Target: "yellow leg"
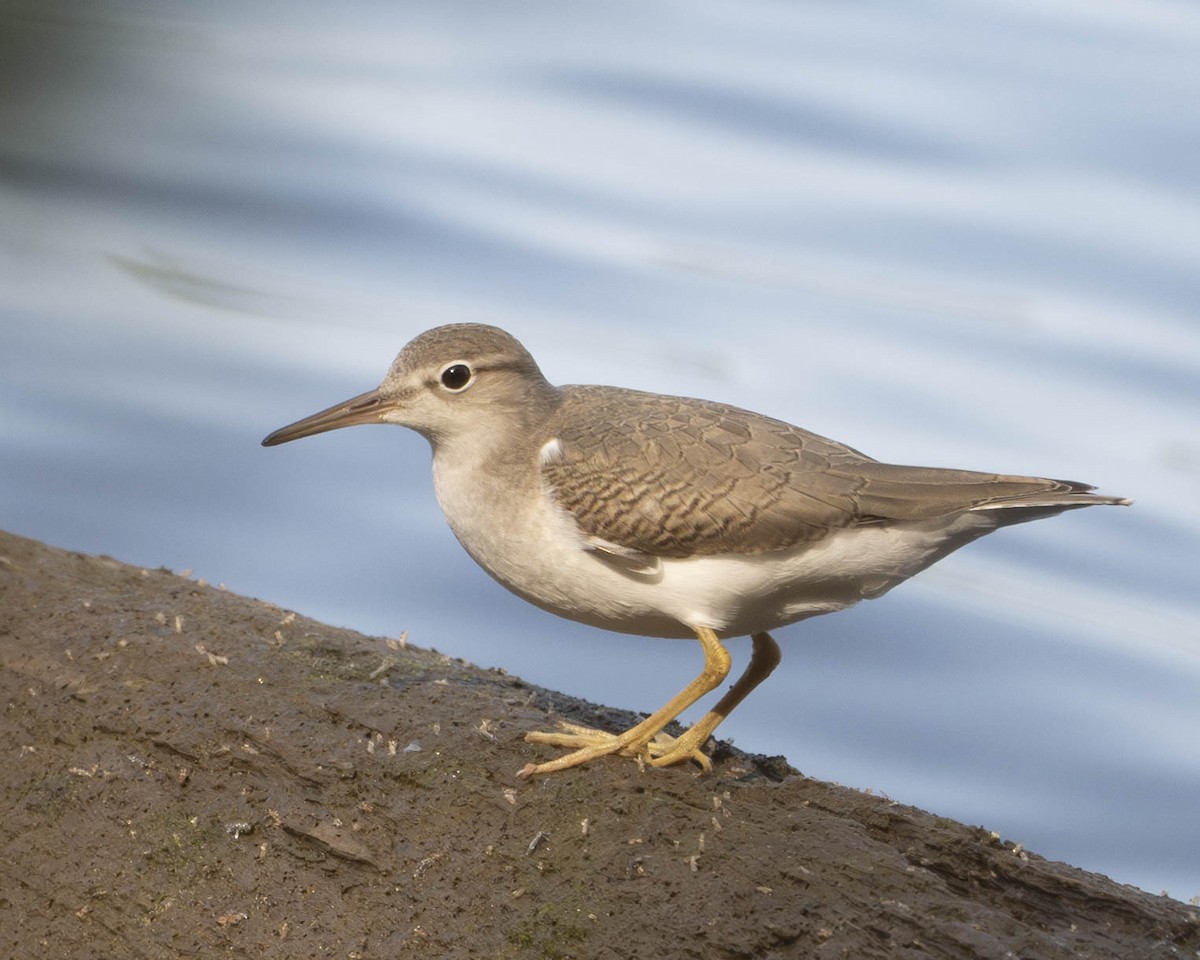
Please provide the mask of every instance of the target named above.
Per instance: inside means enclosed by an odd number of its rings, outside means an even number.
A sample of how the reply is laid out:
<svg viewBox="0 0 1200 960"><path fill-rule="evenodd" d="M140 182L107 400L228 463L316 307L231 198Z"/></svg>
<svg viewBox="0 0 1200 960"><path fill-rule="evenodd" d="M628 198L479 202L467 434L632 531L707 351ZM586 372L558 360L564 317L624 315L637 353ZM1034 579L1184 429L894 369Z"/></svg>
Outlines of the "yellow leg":
<svg viewBox="0 0 1200 960"><path fill-rule="evenodd" d="M782 658L778 645L767 632L752 635L752 654L746 669L738 680L705 716L674 741L673 747L663 754L653 757L650 762L656 766L667 766L684 760L696 754L722 721L744 700L746 696L771 674Z"/></svg>
<svg viewBox="0 0 1200 960"><path fill-rule="evenodd" d="M780 659L779 647L766 632L754 634L751 660L742 676L709 712L687 732L677 739L662 732L664 727L699 699L717 687L728 674L731 658L711 628L694 628L705 654L705 668L684 690L648 718L620 735L570 724L561 724L561 732L531 732L525 736L527 741L577 748L572 753L540 765L529 764L518 773L523 777L565 769L608 754L641 755L658 767L694 758L707 772L712 765L700 749L723 719L758 685L773 671Z"/></svg>
<svg viewBox="0 0 1200 960"><path fill-rule="evenodd" d="M705 659L704 668L698 676L664 706L633 727L620 734L576 727L565 733L533 732L526 734L525 741L548 743L561 746L579 746L574 752L542 764L528 764L517 773L522 777L553 772L579 765L597 757L615 753L636 754L647 752L647 747L668 723L723 681L730 670L730 656L712 629L695 626L695 631L704 651ZM651 750L651 757L662 750Z"/></svg>

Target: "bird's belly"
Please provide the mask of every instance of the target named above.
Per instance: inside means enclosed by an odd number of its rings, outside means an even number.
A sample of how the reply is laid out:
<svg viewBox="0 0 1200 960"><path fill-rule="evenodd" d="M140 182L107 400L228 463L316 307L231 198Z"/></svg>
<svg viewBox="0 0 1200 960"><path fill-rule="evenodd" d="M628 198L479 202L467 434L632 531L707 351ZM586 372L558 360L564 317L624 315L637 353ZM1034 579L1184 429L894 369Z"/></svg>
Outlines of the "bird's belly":
<svg viewBox="0 0 1200 960"><path fill-rule="evenodd" d="M770 629L816 615L835 611L880 595L940 557L994 526L969 514L948 520L848 528L816 542L781 551L755 555L725 555L661 560L651 572L640 572L589 547L569 516L545 499L528 509L486 510L488 523L476 522L467 503L445 513L456 535L472 557L499 582L524 599L560 616L619 632L662 637L690 637L694 626L708 626L723 636L737 636Z"/></svg>

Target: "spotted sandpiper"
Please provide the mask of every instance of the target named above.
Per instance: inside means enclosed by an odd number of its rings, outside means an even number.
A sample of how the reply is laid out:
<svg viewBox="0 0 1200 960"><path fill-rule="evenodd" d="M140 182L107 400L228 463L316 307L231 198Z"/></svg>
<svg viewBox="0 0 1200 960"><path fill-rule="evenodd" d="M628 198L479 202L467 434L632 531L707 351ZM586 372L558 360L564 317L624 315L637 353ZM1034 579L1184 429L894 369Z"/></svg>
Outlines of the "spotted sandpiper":
<svg viewBox="0 0 1200 960"><path fill-rule="evenodd" d="M527 741L572 748L569 754L518 771L523 776L562 770L610 753L638 756L659 767L691 759L707 770L711 764L701 749L717 726L776 667L781 654L769 630L880 595L960 547L996 529L1082 507L1130 503L1072 481L882 463L838 442L774 419L729 405L604 386L553 386L521 343L498 327L457 323L426 331L402 349L379 387L284 427L262 440L266 447L358 423L393 423L418 431L432 444L434 488L447 521L464 548L489 574L516 594L554 614L607 629L646 636L699 639L704 655L703 671L664 706L619 735L565 723L555 732L528 732ZM722 639L750 634L752 657L744 673L707 714L676 739L662 729L726 678L731 664Z"/></svg>

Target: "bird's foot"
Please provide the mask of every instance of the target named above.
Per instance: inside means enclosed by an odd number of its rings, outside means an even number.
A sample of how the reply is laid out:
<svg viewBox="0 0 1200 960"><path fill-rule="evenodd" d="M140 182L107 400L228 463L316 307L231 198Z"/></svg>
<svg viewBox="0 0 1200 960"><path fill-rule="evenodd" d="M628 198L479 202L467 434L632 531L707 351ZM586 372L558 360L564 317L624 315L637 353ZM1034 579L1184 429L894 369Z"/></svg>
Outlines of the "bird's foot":
<svg viewBox="0 0 1200 960"><path fill-rule="evenodd" d="M574 748L573 752L542 764L528 764L517 773L522 778L556 771L576 766L598 757L614 754L635 757L654 766L665 766L692 759L706 772L711 771L711 762L687 734L677 738L659 730L648 739L643 735L635 735L636 727L620 735L597 729L560 721L558 731L531 731L525 735L525 741L569 748Z"/></svg>

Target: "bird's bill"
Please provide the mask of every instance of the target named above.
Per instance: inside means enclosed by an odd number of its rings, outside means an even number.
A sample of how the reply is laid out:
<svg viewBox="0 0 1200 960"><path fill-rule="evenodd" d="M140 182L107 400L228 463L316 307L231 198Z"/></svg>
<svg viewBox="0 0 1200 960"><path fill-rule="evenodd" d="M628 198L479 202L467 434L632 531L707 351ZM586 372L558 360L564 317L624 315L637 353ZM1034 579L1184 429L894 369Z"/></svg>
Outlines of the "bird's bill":
<svg viewBox="0 0 1200 960"><path fill-rule="evenodd" d="M382 417L393 405L384 399L378 390L371 390L290 424L275 431L262 440L262 446L272 446L329 431L355 425L382 422Z"/></svg>

